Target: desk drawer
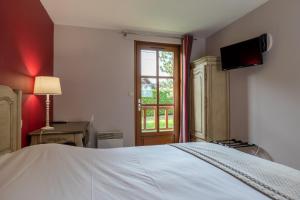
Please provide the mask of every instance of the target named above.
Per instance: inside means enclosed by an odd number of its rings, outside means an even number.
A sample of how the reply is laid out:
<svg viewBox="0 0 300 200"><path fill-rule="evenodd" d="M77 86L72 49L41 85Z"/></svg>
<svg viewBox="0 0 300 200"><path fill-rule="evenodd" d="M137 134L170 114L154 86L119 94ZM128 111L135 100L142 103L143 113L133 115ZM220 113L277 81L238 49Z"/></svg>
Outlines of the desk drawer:
<svg viewBox="0 0 300 200"><path fill-rule="evenodd" d="M57 136L53 135L45 135L47 136L42 136L42 143L62 143L60 144L69 142L71 143L75 143L75 139L74 135L61 135Z"/></svg>
<svg viewBox="0 0 300 200"><path fill-rule="evenodd" d="M40 141L40 137L39 135L33 136L31 138L31 145L43 143L57 143L61 144L68 143L76 143L75 138L76 137L72 134L67 134L69 135L42 135L41 142Z"/></svg>

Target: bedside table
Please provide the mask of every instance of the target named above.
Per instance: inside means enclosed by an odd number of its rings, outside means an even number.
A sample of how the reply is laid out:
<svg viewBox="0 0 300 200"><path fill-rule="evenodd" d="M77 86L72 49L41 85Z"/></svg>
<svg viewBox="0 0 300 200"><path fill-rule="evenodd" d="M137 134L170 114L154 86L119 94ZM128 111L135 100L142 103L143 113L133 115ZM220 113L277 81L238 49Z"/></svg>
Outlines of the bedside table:
<svg viewBox="0 0 300 200"><path fill-rule="evenodd" d="M49 143L70 144L68 145L82 146L80 147L86 146L86 145L88 141L88 128L89 122L68 122L66 123L53 123L52 126L56 129L52 130L42 130L40 129L29 133L30 141L30 145L32 145Z"/></svg>

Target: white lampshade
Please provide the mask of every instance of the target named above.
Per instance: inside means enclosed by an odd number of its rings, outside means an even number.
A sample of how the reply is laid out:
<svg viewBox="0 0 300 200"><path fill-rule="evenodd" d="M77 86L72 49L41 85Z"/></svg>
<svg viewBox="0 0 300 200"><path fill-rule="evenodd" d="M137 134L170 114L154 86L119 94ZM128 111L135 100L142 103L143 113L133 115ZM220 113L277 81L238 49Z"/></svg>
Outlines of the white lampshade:
<svg viewBox="0 0 300 200"><path fill-rule="evenodd" d="M62 93L60 82L60 79L56 77L46 76L37 76L36 78L35 76L34 93L36 95L61 95Z"/></svg>

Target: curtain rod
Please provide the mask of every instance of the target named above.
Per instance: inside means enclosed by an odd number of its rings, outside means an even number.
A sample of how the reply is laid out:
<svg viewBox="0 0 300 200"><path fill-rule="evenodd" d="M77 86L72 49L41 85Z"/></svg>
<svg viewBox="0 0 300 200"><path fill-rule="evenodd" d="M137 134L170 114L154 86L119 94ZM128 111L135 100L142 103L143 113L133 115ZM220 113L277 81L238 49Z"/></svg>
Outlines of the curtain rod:
<svg viewBox="0 0 300 200"><path fill-rule="evenodd" d="M154 37L168 38L173 39L183 39L183 37L177 36L171 36L163 35L152 33L142 33L132 32L126 31L122 31L121 34L125 37L129 35L147 36ZM197 38L192 39L195 40L197 40Z"/></svg>

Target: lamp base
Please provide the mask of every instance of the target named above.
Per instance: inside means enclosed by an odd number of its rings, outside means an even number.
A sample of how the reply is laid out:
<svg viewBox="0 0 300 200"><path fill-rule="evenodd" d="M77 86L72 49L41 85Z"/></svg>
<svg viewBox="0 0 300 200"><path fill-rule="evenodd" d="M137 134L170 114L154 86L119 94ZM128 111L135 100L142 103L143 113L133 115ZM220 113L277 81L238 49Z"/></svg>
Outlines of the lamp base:
<svg viewBox="0 0 300 200"><path fill-rule="evenodd" d="M54 127L47 126L40 129L44 130L54 130Z"/></svg>

